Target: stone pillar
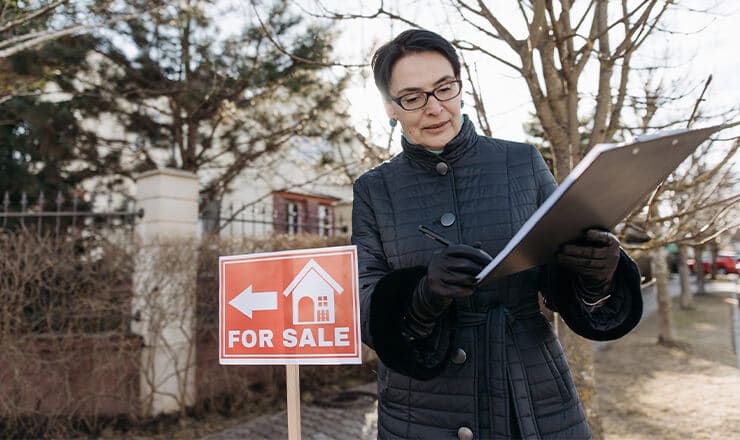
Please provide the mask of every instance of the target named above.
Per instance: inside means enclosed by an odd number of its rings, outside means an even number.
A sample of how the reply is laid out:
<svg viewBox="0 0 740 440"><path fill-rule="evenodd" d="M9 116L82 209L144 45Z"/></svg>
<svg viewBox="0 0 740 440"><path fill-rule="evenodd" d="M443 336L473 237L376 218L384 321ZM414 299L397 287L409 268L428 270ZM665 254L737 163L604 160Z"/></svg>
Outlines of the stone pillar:
<svg viewBox="0 0 740 440"><path fill-rule="evenodd" d="M172 169L158 169L137 175L137 206L144 209L144 216L136 227L137 250L134 277L134 296L132 304L132 332L142 336L144 341L140 371L140 393L143 416L182 411L195 403L195 323L194 318L197 265L198 179L193 173Z"/></svg>

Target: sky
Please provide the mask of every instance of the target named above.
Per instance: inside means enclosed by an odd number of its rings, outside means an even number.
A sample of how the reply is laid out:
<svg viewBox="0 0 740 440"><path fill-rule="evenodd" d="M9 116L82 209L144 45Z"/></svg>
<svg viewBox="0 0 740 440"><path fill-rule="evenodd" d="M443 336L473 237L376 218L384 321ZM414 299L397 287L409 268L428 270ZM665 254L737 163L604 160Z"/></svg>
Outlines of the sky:
<svg viewBox="0 0 740 440"><path fill-rule="evenodd" d="M667 16L665 28L676 31L670 34L663 33L647 42L642 48L643 62L667 59L668 68L660 74L664 82L685 89L688 96L683 102L680 110L685 117L700 94L703 83L710 74L713 78L702 105L705 111L724 108L740 108L740 86L736 83L740 70L740 3L736 0L682 0L680 13ZM474 61L479 73L479 82L492 125L494 136L517 141L526 141L526 136L522 126L532 112L531 99L523 80L517 76L515 71L489 59L478 59L467 53L468 61ZM339 24L340 33L337 42L337 59L346 64L360 64L368 62L373 49L408 27L404 24L387 20L356 20ZM369 120L373 139L381 145L387 145L389 129L381 98L374 85L369 67L355 70L355 79L345 95L349 103L354 123L359 130L367 135ZM474 38L451 18L440 13L439 2L401 1L385 2L386 7L413 19L448 38ZM523 22L514 0L487 2L503 23L515 30ZM345 12L370 12L377 8L378 2L367 3L353 0L327 1L328 8ZM507 55L511 50L500 44L486 48L499 55ZM586 82L593 81L596 71L584 72ZM711 12L703 13L690 11L708 8ZM391 142L394 149L398 148L397 138ZM472 98L468 98L468 110L472 107Z"/></svg>

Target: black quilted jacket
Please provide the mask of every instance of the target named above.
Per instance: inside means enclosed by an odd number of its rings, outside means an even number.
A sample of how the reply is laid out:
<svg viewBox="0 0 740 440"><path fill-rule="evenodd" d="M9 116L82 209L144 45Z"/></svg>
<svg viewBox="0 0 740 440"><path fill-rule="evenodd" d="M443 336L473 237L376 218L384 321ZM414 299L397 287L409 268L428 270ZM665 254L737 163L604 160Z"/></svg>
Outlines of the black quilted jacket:
<svg viewBox="0 0 740 440"><path fill-rule="evenodd" d="M540 155L533 146L478 136L467 116L461 130L439 157L404 140L403 152L358 178L354 186L353 227L352 242L358 246L363 341L379 355L378 381L379 401L378 437L384 439L510 438L512 420L517 420L523 439L565 439L590 438L590 432L561 347L550 326L539 311L537 292L541 291L547 306L559 313L576 334L595 340L615 339L628 333L639 321L642 309L638 269L624 252L615 275L617 289L604 306L590 311L575 296L571 275L554 264L528 270L498 280L467 298L457 299L437 323L431 337L411 343L400 337L403 305L424 273L429 259L442 246L420 234L417 229L422 223L454 242L471 244L477 240L490 255L496 255L557 185Z"/></svg>

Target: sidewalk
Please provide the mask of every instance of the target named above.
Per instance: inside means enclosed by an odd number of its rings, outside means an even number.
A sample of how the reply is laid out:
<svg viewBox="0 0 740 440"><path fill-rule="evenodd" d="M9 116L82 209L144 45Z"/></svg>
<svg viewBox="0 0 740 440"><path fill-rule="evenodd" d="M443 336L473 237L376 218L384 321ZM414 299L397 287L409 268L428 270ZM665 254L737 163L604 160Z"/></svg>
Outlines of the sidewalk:
<svg viewBox="0 0 740 440"><path fill-rule="evenodd" d="M302 440L336 440L357 439L366 440L375 439L377 435L377 403L375 397L376 388L375 383L370 383L334 397L332 401L324 402L305 403L301 404ZM201 440L266 439L287 439L287 415L285 410L275 414L262 416L220 432L201 437ZM653 317L656 307L654 287L644 289L644 305L643 322L634 333L623 339L639 340L643 343L652 338L651 346L647 348L647 353L651 348L658 333L652 333L656 321ZM714 282L706 284L707 293L718 294L728 297L731 292L740 293L740 286L736 280L727 282ZM620 349L616 342L613 346L600 345L597 350L599 358L612 356ZM690 411L692 404L704 406L700 400L692 401L691 396L687 396L687 401L674 403ZM736 310L738 317L734 325L735 343L740 342L740 310ZM669 286L673 297L679 294L678 278L672 277ZM620 371L603 371L600 375L620 376ZM624 437L609 435L608 438L649 438L647 437ZM730 314L725 319L730 329ZM699 308L703 307L705 301L700 300ZM740 395L740 389L736 389L735 394ZM738 365L740 368L740 355L738 355ZM727 330L727 339L732 338ZM606 405L600 404L603 412ZM607 423L606 428L615 428ZM731 340L725 343L730 346Z"/></svg>
<svg viewBox="0 0 740 440"><path fill-rule="evenodd" d="M657 344L659 321L656 314L646 317L635 330L625 337L610 343L596 353L595 366L598 401L606 440L699 439L740 439L740 370L737 366L737 356L732 341L738 322L733 323L733 314L737 315L737 302L738 284L715 282L707 286L707 295L694 296L694 309L682 310L674 299L673 316L676 342L668 346Z"/></svg>
<svg viewBox="0 0 740 440"><path fill-rule="evenodd" d="M369 440L377 438L377 416L376 385L374 382L347 391L324 403L301 403L301 440L345 440L350 439ZM286 410L278 413L259 417L221 432L202 437L201 440L233 440L238 439L263 440L288 439Z"/></svg>

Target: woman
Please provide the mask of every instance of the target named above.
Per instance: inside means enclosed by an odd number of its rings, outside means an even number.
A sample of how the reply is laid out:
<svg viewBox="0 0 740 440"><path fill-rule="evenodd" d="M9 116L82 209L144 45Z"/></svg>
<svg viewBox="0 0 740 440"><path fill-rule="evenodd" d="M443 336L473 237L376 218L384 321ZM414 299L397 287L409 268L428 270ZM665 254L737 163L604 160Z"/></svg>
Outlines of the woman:
<svg viewBox="0 0 740 440"><path fill-rule="evenodd" d="M561 347L537 305L540 291L548 308L559 312L567 324L583 337L600 340L622 337L640 321L642 305L638 270L611 233L590 229L578 243L564 245L555 263L514 274L477 288L474 278L557 186L538 151L533 146L478 136L470 120L462 114L460 64L452 45L437 34L423 30L408 30L377 50L372 60L375 79L392 124L401 123L403 152L364 174L354 184L353 243L358 246L363 341L378 353L379 439L507 438L590 438L590 432ZM417 232L422 224L456 244L445 247Z"/></svg>

